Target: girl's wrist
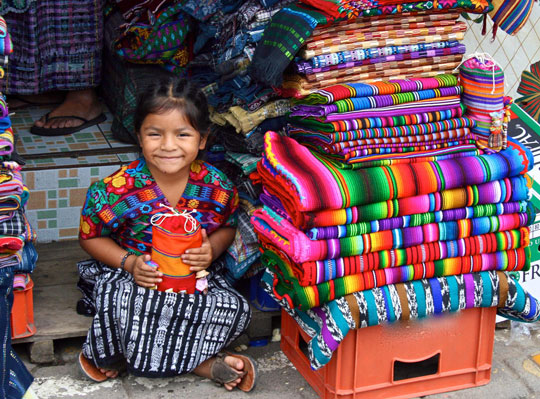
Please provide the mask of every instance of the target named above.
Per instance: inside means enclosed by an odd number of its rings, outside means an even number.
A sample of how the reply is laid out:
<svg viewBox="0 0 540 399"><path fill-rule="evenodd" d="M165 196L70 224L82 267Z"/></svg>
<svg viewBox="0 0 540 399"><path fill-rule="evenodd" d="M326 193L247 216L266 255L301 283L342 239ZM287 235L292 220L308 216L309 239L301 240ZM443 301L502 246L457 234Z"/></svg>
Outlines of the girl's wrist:
<svg viewBox="0 0 540 399"><path fill-rule="evenodd" d="M127 251L122 258L120 264L119 268L127 271L131 273L132 273L132 260L131 262L132 255L136 255L136 254L130 251Z"/></svg>

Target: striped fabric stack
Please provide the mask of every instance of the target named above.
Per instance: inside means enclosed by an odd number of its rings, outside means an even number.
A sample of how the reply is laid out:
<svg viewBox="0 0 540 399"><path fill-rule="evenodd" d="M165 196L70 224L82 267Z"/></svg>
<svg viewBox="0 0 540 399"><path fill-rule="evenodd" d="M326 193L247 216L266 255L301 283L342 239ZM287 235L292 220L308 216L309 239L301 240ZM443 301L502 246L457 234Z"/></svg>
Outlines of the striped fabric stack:
<svg viewBox="0 0 540 399"><path fill-rule="evenodd" d="M296 73L284 75L282 95L288 96L301 97L315 90L339 83L363 81L367 83L384 79L402 79L412 77L427 77L445 73L450 73L458 66L465 51L465 45L461 44L467 24L457 20L459 13L455 12L446 13L420 13L404 15L399 14L376 17L365 17L338 23L328 27L316 28L299 53L301 60L292 63Z"/></svg>
<svg viewBox="0 0 540 399"><path fill-rule="evenodd" d="M540 303L507 274L511 271L521 271L530 268L529 227L536 215L530 203L527 173L532 167L532 154L517 143L476 124L504 108L499 72L491 68L493 91L486 92L485 82L478 75L474 58L462 66L464 76L469 72L470 79L461 81L452 73L459 65L465 49L459 42L465 26L456 20L460 6L486 13L489 5L482 1L440 1L397 4L394 0L355 2L340 0L301 0L319 10L309 10L303 5L292 6L270 25L272 30L259 53L290 44L290 40L279 41L278 28L285 31L286 16L301 16L304 22L314 20L313 29L288 70L295 69L296 75L285 75L281 94L293 97L288 136L267 132L264 151L258 170L263 182L262 209L255 212L251 220L259 237L266 271L262 279L266 289L289 312L312 339L308 346L311 366L316 369L326 364L349 330L404 319L417 318L474 307L498 307L499 314L513 319L531 322L540 319ZM477 109L468 115L464 101ZM339 22L342 15L359 18ZM297 32L298 23L290 26Z"/></svg>
<svg viewBox="0 0 540 399"><path fill-rule="evenodd" d="M532 155L518 144L511 142L506 150L458 158L416 162L406 162L367 168L347 167L342 163L300 144L291 138L269 131L265 137L265 150L259 168L265 191L261 198L264 208L255 212L252 220L260 241L267 270L263 278L267 289L313 338L310 344L310 359L314 368L323 366L349 330L401 319L412 318L472 307L498 306L500 314L527 321L540 319L540 304L507 275L508 271L526 270L530 265L528 226L536 217L528 198L526 171L532 167Z"/></svg>
<svg viewBox="0 0 540 399"><path fill-rule="evenodd" d="M461 100L462 89L455 75L440 75L432 78L414 78L407 80L395 80L386 82L341 84L322 89L304 98L292 109L290 135L302 143L339 161L341 166L359 168L393 164L445 159L476 155L482 152L475 146L475 137L471 131L475 124L473 120L465 116Z"/></svg>

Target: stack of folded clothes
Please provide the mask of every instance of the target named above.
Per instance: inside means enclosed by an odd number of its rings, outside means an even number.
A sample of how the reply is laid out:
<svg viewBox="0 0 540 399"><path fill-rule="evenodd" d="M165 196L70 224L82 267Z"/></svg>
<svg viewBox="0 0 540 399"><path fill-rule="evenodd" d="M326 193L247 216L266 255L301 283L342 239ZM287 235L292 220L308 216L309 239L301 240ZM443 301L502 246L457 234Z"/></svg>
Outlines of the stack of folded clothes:
<svg viewBox="0 0 540 399"><path fill-rule="evenodd" d="M429 78L416 78L377 82L371 84L361 83L339 84L319 90L300 100L292 109L290 135L300 142L339 161L341 167L364 167L455 158L479 154L480 150L475 145L475 138L471 130L475 125L474 120L465 116L461 98L462 88L459 84L456 76L448 74Z"/></svg>
<svg viewBox="0 0 540 399"><path fill-rule="evenodd" d="M282 94L293 98L287 135L267 131L258 171L263 183L262 208L255 211L251 220L259 237L265 274L262 279L266 291L276 299L311 338L307 349L314 370L329 362L333 353L348 331L377 324L476 307L497 307L500 315L529 322L540 320L540 303L511 278L509 273L530 268L529 227L536 215L530 201L528 172L533 166L532 154L518 143L506 140L504 121L508 101L501 95L500 73L486 57L472 57L460 65L464 47L459 43L464 29L455 12L466 10L486 14L491 4L481 1L409 2L399 5L390 0L355 2L336 0L304 0L302 4L289 6L276 15L265 35L266 41L255 52L253 75L277 83L276 73L286 68L263 68L256 59L262 54L273 54L297 73L293 78L286 72L280 84ZM279 29L293 25L286 15L307 21L297 46L286 55L282 49L292 41L277 40ZM421 71L402 72L408 66L399 62L420 62ZM453 57L447 68L432 70L431 65L442 66L445 60L437 57ZM483 72L490 68L493 78L488 88ZM459 66L468 81L453 74ZM281 59L273 51L278 47L282 53ZM378 68L382 76L370 75ZM339 21L344 16L358 18Z"/></svg>
<svg viewBox="0 0 540 399"><path fill-rule="evenodd" d="M36 236L27 219L24 210L29 194L27 187L23 183L20 172L22 160L15 151L15 138L11 125L11 121L5 97L0 92L0 339L2 346L0 353L0 397L22 397L32 382L33 378L11 346L11 337L13 333L10 328L12 308L14 298L13 290L24 289L30 280L28 274L33 271L37 258L37 254L33 244ZM12 51L12 44L5 20L0 15L0 55L2 62L0 66L0 79L5 78L2 67L8 63L9 55Z"/></svg>
<svg viewBox="0 0 540 399"><path fill-rule="evenodd" d="M536 215L529 201L526 173L532 166L532 155L517 143L509 142L508 148L499 152L486 151L463 158L401 163L365 168L350 168L332 158L303 146L291 138L268 132L265 137L265 150L259 168L265 191L261 197L264 208L255 212L252 218L263 252L263 262L267 267L263 280L267 285L267 289L313 338L309 347L312 366L318 368L330 361L331 353L349 330L404 318L422 317L429 314L483 306L498 306L501 314L529 321L540 319L540 304L508 276L507 271L527 270L530 266L529 226Z"/></svg>
<svg viewBox="0 0 540 399"><path fill-rule="evenodd" d="M314 90L340 83L363 81L367 83L383 79L401 79L411 77L427 77L445 73L450 73L458 66L465 51L465 45L461 44L467 24L457 20L459 13L419 13L407 15L398 14L381 17L365 17L315 29L299 52L301 59L293 63L296 74L285 74L282 95L303 96Z"/></svg>

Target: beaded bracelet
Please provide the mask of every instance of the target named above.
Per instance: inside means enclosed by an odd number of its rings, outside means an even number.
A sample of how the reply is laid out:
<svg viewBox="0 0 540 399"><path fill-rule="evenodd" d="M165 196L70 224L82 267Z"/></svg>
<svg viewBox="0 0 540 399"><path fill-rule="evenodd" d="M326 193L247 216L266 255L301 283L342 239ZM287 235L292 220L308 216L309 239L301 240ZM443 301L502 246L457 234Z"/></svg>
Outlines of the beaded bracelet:
<svg viewBox="0 0 540 399"><path fill-rule="evenodd" d="M128 257L132 255L137 255L133 252L129 251L127 251L125 255L123 257L120 264L120 268L123 270L125 270L124 267L125 267L125 263Z"/></svg>

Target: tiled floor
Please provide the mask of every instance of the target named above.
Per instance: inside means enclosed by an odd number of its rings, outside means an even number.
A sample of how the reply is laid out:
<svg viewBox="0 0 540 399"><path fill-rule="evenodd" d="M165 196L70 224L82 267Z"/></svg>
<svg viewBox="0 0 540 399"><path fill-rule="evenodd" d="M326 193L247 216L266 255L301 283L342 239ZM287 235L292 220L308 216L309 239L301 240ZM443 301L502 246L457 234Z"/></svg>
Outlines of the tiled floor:
<svg viewBox="0 0 540 399"><path fill-rule="evenodd" d="M494 41L492 39L492 21L488 17L487 29L487 33L484 37L481 32L482 30L482 24L474 23L468 20L469 28L465 35L464 43L467 47L467 54L471 54L477 52L486 52L493 56L505 72L505 78L506 94L515 98L520 97L516 92L520 82L521 74L525 69L529 69L529 65L540 60L540 6L535 4L530 17L525 26L514 36L510 36L503 31L499 30Z"/></svg>
<svg viewBox="0 0 540 399"><path fill-rule="evenodd" d="M33 135L28 131L34 121L50 110L48 107L33 107L17 111L12 117L14 132L18 135L17 152L27 161L22 172L24 181L30 191L30 197L26 207L28 219L37 230L39 242L46 242L77 238L80 210L84 202L87 189L91 183L112 173L122 164L128 162L137 156L137 148L130 144L121 143L113 138L111 131L112 115L107 111L108 121L67 136L51 137L42 137Z"/></svg>
<svg viewBox="0 0 540 399"><path fill-rule="evenodd" d="M19 138L17 145L17 151L27 162L25 170L36 168L40 169L47 168L70 167L84 165L101 165L121 162L126 160L125 154L131 154L136 150L133 145L120 142L114 139L111 132L112 115L106 111L107 121L70 135L53 137L42 137L31 134L29 130L33 123L50 109L46 107L33 107L19 110L11 118Z"/></svg>

